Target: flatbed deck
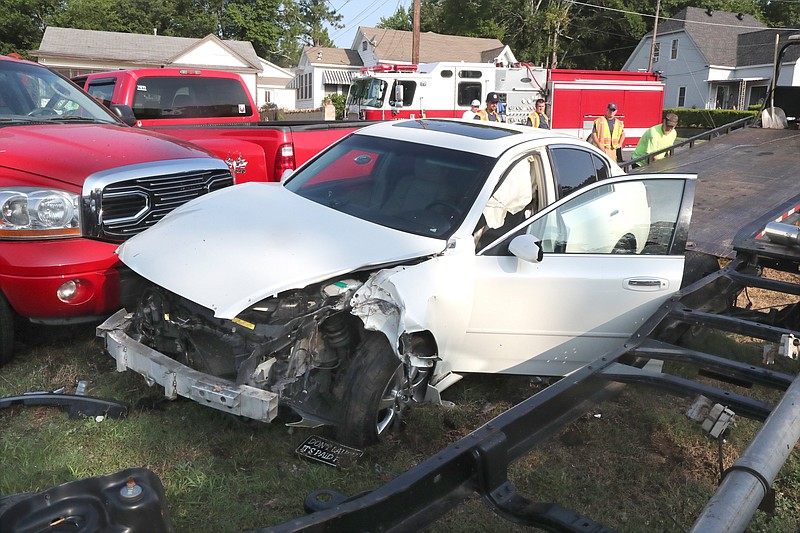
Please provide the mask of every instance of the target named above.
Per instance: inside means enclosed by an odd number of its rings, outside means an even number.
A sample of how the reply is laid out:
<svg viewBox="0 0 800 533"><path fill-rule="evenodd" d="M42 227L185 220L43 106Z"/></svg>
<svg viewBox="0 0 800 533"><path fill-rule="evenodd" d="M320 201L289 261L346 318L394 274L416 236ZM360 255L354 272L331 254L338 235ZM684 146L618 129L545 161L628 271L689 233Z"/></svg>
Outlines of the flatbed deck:
<svg viewBox="0 0 800 533"><path fill-rule="evenodd" d="M733 258L733 237L744 224L773 209L800 192L800 131L767 129L747 127L698 144L693 147L676 148L675 153L642 169L647 172L678 172L699 174L687 248L725 258Z"/></svg>

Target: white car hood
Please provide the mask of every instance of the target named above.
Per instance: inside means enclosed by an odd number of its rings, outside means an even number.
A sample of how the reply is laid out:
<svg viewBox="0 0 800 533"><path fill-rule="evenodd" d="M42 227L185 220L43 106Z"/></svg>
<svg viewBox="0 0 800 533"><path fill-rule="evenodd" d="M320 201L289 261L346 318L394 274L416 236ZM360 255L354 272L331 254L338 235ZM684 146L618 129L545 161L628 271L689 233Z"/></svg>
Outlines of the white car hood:
<svg viewBox="0 0 800 533"><path fill-rule="evenodd" d="M377 225L337 211L298 196L276 183L245 183L204 196L174 211L153 227L129 240L118 248L120 259L136 273L157 284L214 311L216 318L232 318L254 303L288 289L299 288L365 267L400 261L443 252L446 241L406 233Z"/></svg>

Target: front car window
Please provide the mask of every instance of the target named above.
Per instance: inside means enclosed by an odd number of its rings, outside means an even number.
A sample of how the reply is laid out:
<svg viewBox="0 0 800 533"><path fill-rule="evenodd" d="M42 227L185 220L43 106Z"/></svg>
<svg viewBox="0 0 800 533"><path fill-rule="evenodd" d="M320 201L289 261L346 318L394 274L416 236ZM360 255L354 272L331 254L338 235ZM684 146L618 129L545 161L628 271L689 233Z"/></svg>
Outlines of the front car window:
<svg viewBox="0 0 800 533"><path fill-rule="evenodd" d="M456 230L468 213L495 163L494 158L408 142L357 135L352 135L321 155L287 181L286 188L315 202L373 223L414 234L438 238L448 238Z"/></svg>
<svg viewBox="0 0 800 533"><path fill-rule="evenodd" d="M73 120L96 121L117 124L121 123L94 99L57 74L45 68L32 64L3 61L0 65L0 119L7 121L30 121L34 119L38 122L50 120L55 121Z"/></svg>

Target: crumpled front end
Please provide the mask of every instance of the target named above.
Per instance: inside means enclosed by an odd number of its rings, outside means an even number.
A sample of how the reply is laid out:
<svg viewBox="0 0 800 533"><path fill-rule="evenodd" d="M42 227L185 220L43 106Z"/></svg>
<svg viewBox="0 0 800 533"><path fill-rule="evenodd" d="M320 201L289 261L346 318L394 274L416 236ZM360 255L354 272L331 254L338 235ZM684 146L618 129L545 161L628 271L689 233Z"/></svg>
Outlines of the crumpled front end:
<svg viewBox="0 0 800 533"><path fill-rule="evenodd" d="M409 344L400 339L401 307L389 299L378 302L367 296L354 297L359 289L371 287L369 272L356 276L315 284L302 289L290 290L258 302L232 319L217 319L212 311L153 284L147 288L135 312L120 311L98 328L98 335L105 338L107 350L116 359L118 372L130 369L142 375L149 383L163 386L167 397L181 396L228 413L267 422L277 417L279 404L290 407L303 418L296 425L311 427L322 425L338 426L345 415L353 362L371 329L379 331L388 338L394 354L402 358L397 344ZM424 386L397 395L405 399L424 394ZM378 321L384 327L375 327L376 314L383 315ZM419 372L414 381L419 384Z"/></svg>

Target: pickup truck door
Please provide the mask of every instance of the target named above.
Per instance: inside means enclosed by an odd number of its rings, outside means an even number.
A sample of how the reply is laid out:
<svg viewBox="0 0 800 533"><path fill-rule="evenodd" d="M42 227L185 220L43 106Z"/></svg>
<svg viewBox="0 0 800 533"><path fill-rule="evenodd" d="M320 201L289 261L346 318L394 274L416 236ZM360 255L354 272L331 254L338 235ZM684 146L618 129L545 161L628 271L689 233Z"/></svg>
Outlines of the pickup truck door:
<svg viewBox="0 0 800 533"><path fill-rule="evenodd" d="M566 375L608 350L619 346L670 296L679 289L683 271L685 245L694 194L695 175L637 175L609 179L581 189L540 212L510 231L499 243L478 252L475 258L474 297L468 326L460 346L449 360L452 370L458 372L491 372L538 375ZM511 240L526 233L542 241L542 261L532 262L517 258L507 249Z"/></svg>

